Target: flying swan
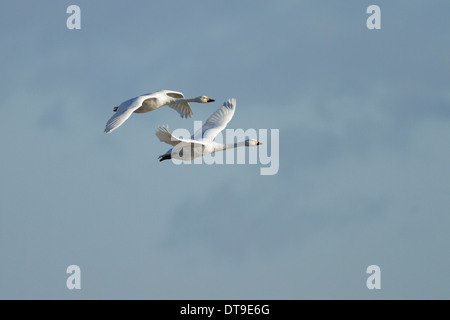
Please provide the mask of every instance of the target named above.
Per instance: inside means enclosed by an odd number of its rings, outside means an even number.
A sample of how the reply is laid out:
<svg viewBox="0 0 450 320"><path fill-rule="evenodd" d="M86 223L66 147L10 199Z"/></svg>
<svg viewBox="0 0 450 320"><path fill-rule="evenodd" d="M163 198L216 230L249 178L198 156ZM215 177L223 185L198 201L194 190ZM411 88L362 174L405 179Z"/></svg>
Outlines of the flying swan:
<svg viewBox="0 0 450 320"><path fill-rule="evenodd" d="M225 150L231 148L235 148L243 146L247 147L260 145L261 143L254 139L248 139L244 141L225 145L214 141L217 134L223 130L234 115L236 104L236 100L232 98L227 101L215 112L211 115L200 129L192 135L191 139L181 139L173 136L168 127L161 126L157 129L156 134L160 141L174 146L164 154L159 157L160 161L171 159L189 160L216 152Z"/></svg>
<svg viewBox="0 0 450 320"><path fill-rule="evenodd" d="M130 117L132 113L144 113L152 111L166 105L176 110L181 116L183 118L191 117L193 113L189 104L189 102L205 103L216 101L205 96L201 96L194 98L188 99L180 92L168 90L163 90L152 93L141 95L126 101L113 109L115 113L107 122L104 132L109 133L116 129L126 121Z"/></svg>

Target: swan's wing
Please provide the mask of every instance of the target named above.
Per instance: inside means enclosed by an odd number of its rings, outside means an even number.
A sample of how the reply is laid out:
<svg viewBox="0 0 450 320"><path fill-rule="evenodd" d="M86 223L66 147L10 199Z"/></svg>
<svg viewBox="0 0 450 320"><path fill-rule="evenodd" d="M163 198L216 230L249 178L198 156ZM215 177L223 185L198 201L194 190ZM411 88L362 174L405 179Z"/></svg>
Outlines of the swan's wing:
<svg viewBox="0 0 450 320"><path fill-rule="evenodd" d="M190 139L181 139L174 136L173 136L168 127L169 126L162 126L157 129L156 134L160 141L169 144L173 146L184 146L189 144L202 145L206 145L203 142Z"/></svg>
<svg viewBox="0 0 450 320"><path fill-rule="evenodd" d="M108 121L105 127L104 132L109 133L116 129L126 121L131 115L137 109L142 106L142 102L149 96L141 96L128 100L124 102L120 105L115 113Z"/></svg>
<svg viewBox="0 0 450 320"><path fill-rule="evenodd" d="M180 114L182 118L188 118L192 117L193 113L193 112L188 102L180 102L176 103L168 104L169 107L175 110Z"/></svg>
<svg viewBox="0 0 450 320"><path fill-rule="evenodd" d="M210 116L202 127L190 138L194 140L205 141L213 141L217 134L223 130L232 118L234 114L236 105L236 98L231 98L226 101L219 109Z"/></svg>
<svg viewBox="0 0 450 320"><path fill-rule="evenodd" d="M180 114L182 118L187 118L192 116L193 112L188 102L179 102L177 103L172 103L168 104L169 107L175 110ZM180 92L167 90L164 90L164 92L168 97L178 99L185 99L184 95Z"/></svg>
<svg viewBox="0 0 450 320"><path fill-rule="evenodd" d="M181 92L166 90L164 91L167 96L174 98L184 98L184 96Z"/></svg>
<svg viewBox="0 0 450 320"><path fill-rule="evenodd" d="M182 141L178 138L172 135L170 131L169 130L168 126L162 126L158 128L156 132L156 136L158 137L161 142L164 142L173 146L174 146L181 142Z"/></svg>
<svg viewBox="0 0 450 320"><path fill-rule="evenodd" d="M179 102L177 103L168 103L167 105L178 112L182 118L192 117L193 113L190 105L186 102ZM162 90L158 92L158 94L165 95L170 98L177 99L184 99L184 95L181 92L169 90Z"/></svg>

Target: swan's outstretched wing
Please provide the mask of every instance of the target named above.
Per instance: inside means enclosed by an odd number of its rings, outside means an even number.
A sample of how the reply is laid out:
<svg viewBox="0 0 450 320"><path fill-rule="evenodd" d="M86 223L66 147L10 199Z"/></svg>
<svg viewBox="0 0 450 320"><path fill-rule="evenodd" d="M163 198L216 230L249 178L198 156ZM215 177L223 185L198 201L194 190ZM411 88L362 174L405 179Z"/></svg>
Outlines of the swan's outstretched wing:
<svg viewBox="0 0 450 320"><path fill-rule="evenodd" d="M158 128L156 132L156 136L158 137L161 142L164 142L173 146L174 146L181 142L182 141L178 138L172 135L170 131L168 126L162 126Z"/></svg>
<svg viewBox="0 0 450 320"><path fill-rule="evenodd" d="M168 104L169 107L175 110L180 114L182 118L188 118L192 117L193 113L193 112L188 102L177 102L179 103L174 103Z"/></svg>
<svg viewBox="0 0 450 320"><path fill-rule="evenodd" d="M234 114L236 105L236 98L231 98L226 101L219 109L210 116L202 127L202 128L195 132L191 139L201 141L209 142L213 141L217 134L223 130L232 118Z"/></svg>
<svg viewBox="0 0 450 320"><path fill-rule="evenodd" d="M173 146L176 146L181 144L183 146L189 144L201 145L205 145L206 144L202 142L189 139L181 139L174 136L173 136L168 127L169 126L162 126L157 129L156 134L160 141L169 144Z"/></svg>
<svg viewBox="0 0 450 320"><path fill-rule="evenodd" d="M193 113L193 112L188 102L180 102L176 103L172 103L168 104L169 107L175 110L180 114L182 118L185 118L192 117ZM165 90L165 94L169 97L177 99L183 99L185 98L183 94L181 92Z"/></svg>
<svg viewBox="0 0 450 320"><path fill-rule="evenodd" d="M108 121L105 127L104 132L109 133L116 129L126 121L131 115L134 111L141 107L144 100L153 99L148 96L140 96L135 98L128 100L122 103L117 109L115 113Z"/></svg>
<svg viewBox="0 0 450 320"><path fill-rule="evenodd" d="M175 99L184 98L184 95L180 92L168 90L164 90L161 92L163 92L168 96L172 98L177 98Z"/></svg>

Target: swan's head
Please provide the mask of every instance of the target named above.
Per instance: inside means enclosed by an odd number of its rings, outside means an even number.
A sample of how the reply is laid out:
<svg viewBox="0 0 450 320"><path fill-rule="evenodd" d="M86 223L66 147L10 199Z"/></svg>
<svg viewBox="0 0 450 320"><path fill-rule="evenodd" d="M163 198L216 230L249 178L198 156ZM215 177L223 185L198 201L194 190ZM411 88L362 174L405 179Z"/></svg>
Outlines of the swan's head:
<svg viewBox="0 0 450 320"><path fill-rule="evenodd" d="M257 146L262 144L262 143L254 139L247 139L245 142L245 146Z"/></svg>
<svg viewBox="0 0 450 320"><path fill-rule="evenodd" d="M205 103L214 102L215 100L210 98L206 96L201 96L196 99L201 103Z"/></svg>

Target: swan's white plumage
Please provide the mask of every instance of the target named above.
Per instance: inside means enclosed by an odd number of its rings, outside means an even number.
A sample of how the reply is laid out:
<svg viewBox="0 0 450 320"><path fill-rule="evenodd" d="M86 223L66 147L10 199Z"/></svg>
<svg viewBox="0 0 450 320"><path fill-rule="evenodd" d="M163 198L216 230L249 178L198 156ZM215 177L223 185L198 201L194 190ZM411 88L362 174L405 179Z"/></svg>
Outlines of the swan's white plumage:
<svg viewBox="0 0 450 320"><path fill-rule="evenodd" d="M144 113L152 111L166 105L175 110L184 118L190 117L194 114L188 102L195 102L202 103L211 102L215 101L204 96L191 99L185 99L183 94L180 92L168 90L162 90L153 93L145 94L128 100L118 105L116 113L108 120L104 132L109 133L116 129L126 121L130 117L132 113Z"/></svg>
<svg viewBox="0 0 450 320"><path fill-rule="evenodd" d="M143 101L145 100L145 96L141 96L128 100L120 104L116 112L108 121L105 127L104 132L109 133L116 129L126 121L131 115L135 111L142 106Z"/></svg>
<svg viewBox="0 0 450 320"><path fill-rule="evenodd" d="M181 143L188 144L198 144L205 145L206 143L201 141L197 141L192 139L181 139L177 137L173 136L173 135L170 131L168 126L162 126L157 129L156 134L160 141L169 144L173 146L176 146Z"/></svg>
<svg viewBox="0 0 450 320"><path fill-rule="evenodd" d="M223 130L232 118L234 114L236 105L236 100L232 98L227 101L215 112L209 117L201 129L200 129L192 135L191 139L181 139L173 136L168 127L159 127L156 132L156 134L160 141L171 145L174 147L159 157L161 161L172 158L184 160L189 160L229 148L234 148L242 146L255 146L260 144L257 140L251 139L236 144L226 145L214 141L217 134Z"/></svg>
<svg viewBox="0 0 450 320"><path fill-rule="evenodd" d="M195 132L191 138L194 140L201 140L210 142L214 140L218 133L222 131L227 125L232 118L234 114L236 105L236 99L232 98L227 101L216 111L211 115L203 125L202 128Z"/></svg>

